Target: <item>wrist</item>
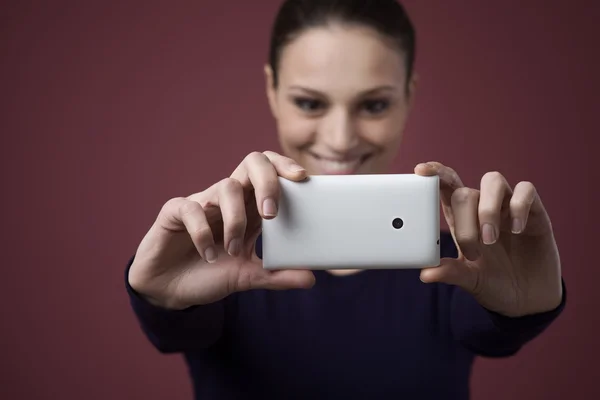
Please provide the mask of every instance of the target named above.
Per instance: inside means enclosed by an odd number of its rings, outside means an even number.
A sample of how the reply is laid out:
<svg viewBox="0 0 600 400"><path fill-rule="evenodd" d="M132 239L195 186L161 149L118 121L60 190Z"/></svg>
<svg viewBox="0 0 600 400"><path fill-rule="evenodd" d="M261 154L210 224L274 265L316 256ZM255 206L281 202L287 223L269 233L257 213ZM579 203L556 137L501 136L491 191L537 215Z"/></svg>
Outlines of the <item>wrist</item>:
<svg viewBox="0 0 600 400"><path fill-rule="evenodd" d="M143 280L137 278L135 274L131 274L131 269L128 278L128 283L134 294L144 301L152 305L153 306L168 310L176 311L183 310L190 307L191 305L183 303L179 301L175 301L172 296L164 295L164 293L159 294L149 288L150 286Z"/></svg>

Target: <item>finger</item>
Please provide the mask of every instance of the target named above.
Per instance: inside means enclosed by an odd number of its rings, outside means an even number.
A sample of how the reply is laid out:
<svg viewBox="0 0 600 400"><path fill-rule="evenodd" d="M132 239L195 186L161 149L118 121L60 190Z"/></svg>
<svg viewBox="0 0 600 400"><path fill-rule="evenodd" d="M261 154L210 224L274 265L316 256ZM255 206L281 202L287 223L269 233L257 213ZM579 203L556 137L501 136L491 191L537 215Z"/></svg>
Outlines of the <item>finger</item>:
<svg viewBox="0 0 600 400"><path fill-rule="evenodd" d="M279 185L277 173L274 167L267 156L259 152L253 152L247 156L234 172L231 177L238 180L245 187L249 187L253 188L258 211L262 218L270 219L277 215L277 206L279 199Z"/></svg>
<svg viewBox="0 0 600 400"><path fill-rule="evenodd" d="M292 159L271 151L266 151L262 153L271 161L269 162L274 166L277 173L280 176L290 180L297 181L302 180L306 178L307 174L306 170Z"/></svg>
<svg viewBox="0 0 600 400"><path fill-rule="evenodd" d="M512 197L509 204L511 223L511 229L512 233L517 234L522 233L526 228L530 212L538 197L537 191L532 183L528 182L519 182L515 187Z"/></svg>
<svg viewBox="0 0 600 400"><path fill-rule="evenodd" d="M247 174L247 170L245 164L248 159L256 158L261 156L261 154L266 157L275 169L278 175L290 180L297 181L305 179L307 175L306 170L290 158L283 156L271 151L266 151L262 153L257 152L250 153L231 175L231 177L239 180L245 188L252 184L251 183Z"/></svg>
<svg viewBox="0 0 600 400"><path fill-rule="evenodd" d="M216 261L218 254L216 250L213 235L202 206L198 202L189 200L184 198L175 198L167 202L163 207L156 222L163 228L172 231L187 231L196 249L203 259L211 263Z"/></svg>
<svg viewBox="0 0 600 400"><path fill-rule="evenodd" d="M420 279L425 283L432 283L436 282L459 286L460 287L471 293L477 292L478 280L477 270L470 268L465 262L452 258L442 258L440 261L440 265L434 268L426 268L421 270L420 275Z"/></svg>
<svg viewBox="0 0 600 400"><path fill-rule="evenodd" d="M415 173L422 176L429 176L438 175L440 180L440 198L442 205L442 209L447 222L451 230L453 230L455 217L452 212L452 205L451 201L452 195L457 189L464 187L464 185L458 174L453 169L438 162L433 161L419 164L415 167Z"/></svg>
<svg viewBox="0 0 600 400"><path fill-rule="evenodd" d="M225 249L231 256L235 256L239 255L242 249L244 237L247 225L247 219L244 195L243 187L238 180L232 178L228 178L221 181L218 188L217 201L219 209L220 207L223 223L223 241Z"/></svg>
<svg viewBox="0 0 600 400"><path fill-rule="evenodd" d="M507 207L512 191L504 176L498 172L488 172L482 177L480 185L479 214L479 220L481 232L481 238L484 244L490 245L496 242L499 238L503 217L503 212L507 215L509 211Z"/></svg>
<svg viewBox="0 0 600 400"><path fill-rule="evenodd" d="M310 289L315 283L315 277L312 271L306 270L292 269L288 270L269 271L265 270L265 274L259 277L253 286L260 289L277 290L300 289Z"/></svg>
<svg viewBox="0 0 600 400"><path fill-rule="evenodd" d="M457 244L466 258L470 260L475 260L480 257L479 248L479 232L478 213L479 191L474 189L464 187L456 190L451 197L452 210L455 220L454 233Z"/></svg>
<svg viewBox="0 0 600 400"><path fill-rule="evenodd" d="M442 192L442 199L449 207L451 204L451 197L455 190L464 187L464 185L458 174L453 169L438 162L434 161L420 164L415 167L415 173L420 175L427 176L438 175L440 179L440 188Z"/></svg>

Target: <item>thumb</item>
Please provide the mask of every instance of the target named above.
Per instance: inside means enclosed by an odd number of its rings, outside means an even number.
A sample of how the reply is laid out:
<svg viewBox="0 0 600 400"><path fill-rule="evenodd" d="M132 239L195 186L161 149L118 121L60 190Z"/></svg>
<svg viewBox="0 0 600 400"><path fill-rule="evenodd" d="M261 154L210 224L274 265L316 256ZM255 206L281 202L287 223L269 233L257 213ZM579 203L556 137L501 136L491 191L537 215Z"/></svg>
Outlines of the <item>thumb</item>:
<svg viewBox="0 0 600 400"><path fill-rule="evenodd" d="M316 278L311 270L301 269L294 269L268 270L263 268L262 260L258 258L255 253L252 262L254 272L250 280L250 285L252 289L282 290L295 289L309 289L313 287L316 282Z"/></svg>
<svg viewBox="0 0 600 400"><path fill-rule="evenodd" d="M309 270L279 270L277 271L271 271L266 275L266 279L259 285L265 289L276 290L299 289L309 289L313 287L316 282L313 272Z"/></svg>
<svg viewBox="0 0 600 400"><path fill-rule="evenodd" d="M436 282L459 286L469 292L473 292L477 282L477 270L469 266L467 260L464 260L452 258L443 258L437 267L422 269L420 275L420 279L425 283L436 283Z"/></svg>

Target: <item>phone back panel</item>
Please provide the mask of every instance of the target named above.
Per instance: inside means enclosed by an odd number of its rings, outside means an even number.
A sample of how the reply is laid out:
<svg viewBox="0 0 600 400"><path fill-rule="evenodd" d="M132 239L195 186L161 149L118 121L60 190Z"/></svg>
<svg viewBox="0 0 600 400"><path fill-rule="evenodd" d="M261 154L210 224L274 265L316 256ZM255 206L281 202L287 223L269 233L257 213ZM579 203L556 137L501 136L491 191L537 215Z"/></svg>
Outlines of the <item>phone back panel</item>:
<svg viewBox="0 0 600 400"><path fill-rule="evenodd" d="M371 269L396 268L420 268L438 266L440 258L439 242L440 228L439 180L437 176L425 177L414 174L383 174L379 175L323 175L311 176L305 181L295 183L280 177L281 194L278 216L271 220L263 220L262 232L263 254L263 266L267 269L287 269L292 268L315 269L343 269L348 268Z"/></svg>

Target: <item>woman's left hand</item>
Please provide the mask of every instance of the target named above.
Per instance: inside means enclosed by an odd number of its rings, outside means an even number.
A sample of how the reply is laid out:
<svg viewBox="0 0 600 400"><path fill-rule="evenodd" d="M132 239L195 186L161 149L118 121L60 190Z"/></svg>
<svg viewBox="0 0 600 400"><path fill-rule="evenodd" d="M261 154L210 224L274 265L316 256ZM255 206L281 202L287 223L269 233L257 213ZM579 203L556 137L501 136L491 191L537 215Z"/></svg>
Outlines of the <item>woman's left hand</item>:
<svg viewBox="0 0 600 400"><path fill-rule="evenodd" d="M426 268L421 271L421 280L427 283L440 282L459 286L471 293L482 306L490 310L509 317L518 317L552 310L560 305L562 298L561 263L550 219L534 186L529 182L520 182L513 188L499 172L488 172L482 177L479 189L465 187L455 170L436 162L428 162L416 166L414 173L425 176L438 175L440 179L440 194L443 212L459 251L459 258L443 258L437 268Z"/></svg>

